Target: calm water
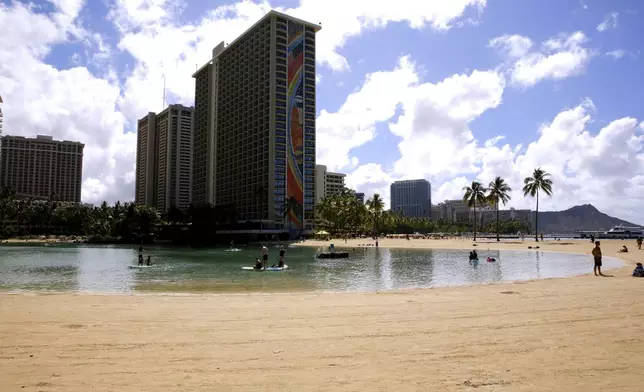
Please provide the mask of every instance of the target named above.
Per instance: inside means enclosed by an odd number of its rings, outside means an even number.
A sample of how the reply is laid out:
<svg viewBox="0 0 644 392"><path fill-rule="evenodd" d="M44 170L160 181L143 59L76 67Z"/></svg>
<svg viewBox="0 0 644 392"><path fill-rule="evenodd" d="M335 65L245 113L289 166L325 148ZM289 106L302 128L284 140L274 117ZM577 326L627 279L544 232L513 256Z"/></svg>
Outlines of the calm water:
<svg viewBox="0 0 644 392"><path fill-rule="evenodd" d="M252 266L259 252L255 248L239 251L154 248L145 251L145 255L151 255L155 266L147 269L129 269L127 265L136 264L138 252L136 248L105 246L54 246L49 247L39 246L28 247L18 246L0 246L0 289L14 291L64 291L119 292L151 291L164 292L211 292L298 291L369 291L486 283L577 275L592 272L592 261L589 256L531 251L480 251L478 266L468 263L468 251L446 250L415 250L383 249L353 250L349 259L327 260L314 259L316 249L300 248L288 248L286 258L289 269L282 272L241 271L241 266ZM606 258L603 265L608 268L621 266L619 259ZM274 263L279 249L271 248L269 263ZM496 258L497 262L492 263L484 262L487 255Z"/></svg>

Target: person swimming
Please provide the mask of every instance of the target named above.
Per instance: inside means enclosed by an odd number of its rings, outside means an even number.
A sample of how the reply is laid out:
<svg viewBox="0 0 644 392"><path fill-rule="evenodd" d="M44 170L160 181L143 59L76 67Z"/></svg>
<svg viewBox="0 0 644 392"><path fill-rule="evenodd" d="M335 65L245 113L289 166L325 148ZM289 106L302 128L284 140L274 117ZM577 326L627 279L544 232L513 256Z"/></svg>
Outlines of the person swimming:
<svg viewBox="0 0 644 392"><path fill-rule="evenodd" d="M496 260L496 259L491 257L487 257L487 262L495 262Z"/></svg>
<svg viewBox="0 0 644 392"><path fill-rule="evenodd" d="M149 266L151 265L151 256L148 255L146 261L146 265Z"/></svg>

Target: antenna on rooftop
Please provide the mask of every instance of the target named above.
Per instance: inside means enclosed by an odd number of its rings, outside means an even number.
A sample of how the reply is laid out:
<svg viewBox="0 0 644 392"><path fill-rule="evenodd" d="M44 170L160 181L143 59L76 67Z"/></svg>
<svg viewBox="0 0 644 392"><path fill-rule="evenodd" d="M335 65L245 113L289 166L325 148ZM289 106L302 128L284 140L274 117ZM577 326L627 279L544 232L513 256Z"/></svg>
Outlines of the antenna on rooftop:
<svg viewBox="0 0 644 392"><path fill-rule="evenodd" d="M163 75L163 99L162 106L161 110L164 110L166 105L166 77L164 73Z"/></svg>

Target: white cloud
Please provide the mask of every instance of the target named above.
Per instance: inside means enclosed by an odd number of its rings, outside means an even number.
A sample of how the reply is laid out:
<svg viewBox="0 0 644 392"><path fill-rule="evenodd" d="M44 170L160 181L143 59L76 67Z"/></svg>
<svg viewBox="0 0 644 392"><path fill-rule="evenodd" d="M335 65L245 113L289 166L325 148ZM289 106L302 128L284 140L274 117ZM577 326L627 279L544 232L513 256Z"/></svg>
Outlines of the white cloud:
<svg viewBox="0 0 644 392"><path fill-rule="evenodd" d="M348 169L347 185L369 194L379 192L388 200L391 181L422 176L432 181L434 201L460 196L461 188L475 177L486 182L500 174L517 189L512 204L518 207L533 206L519 194L522 178L539 165L551 172L555 181L555 198L542 200L542 208L563 208L588 201L607 212L644 221L639 205L644 186L643 122L629 117L614 120L598 130L591 130L596 110L589 99L558 114L535 133L536 140L526 146L506 144L501 135L484 141L476 137L475 119L501 105L506 82L527 87L545 79L563 79L581 73L592 55L582 32L559 36L537 45L527 37L515 35L500 36L489 43L506 58L507 75L501 70L478 70L450 76L439 82L422 82L417 65L408 57L402 57L393 70L371 73L337 110L322 110L318 120L318 161L329 166L330 170ZM82 26L77 17L84 3L79 0L55 0L56 12L40 15L24 4L0 5L0 51L4 56L0 66L0 82L8 133L31 136L37 133L50 134L59 139L80 140L86 144L83 200L93 202L133 199L135 133L124 133L127 122L161 106L162 75L167 75L168 91L183 103L191 103L194 93L191 77L196 65L204 64L219 39L231 40L271 8L268 3L244 1L215 9L193 24L179 23L183 3L179 0L154 0L118 1L110 15L122 34L118 47L134 56L135 62L123 86L109 63L115 49L109 47L101 36ZM483 9L484 0L464 0L445 2L351 2L303 0L298 8L287 12L312 21L321 20L324 28L319 36L319 62L338 72L349 66L341 52L346 40L395 21L406 23L415 28L429 27L443 31L459 23L468 7ZM374 140L377 124L388 127L402 157L390 165L358 161L351 150ZM105 75L93 75L83 66L60 70L43 63L54 45L73 41L85 44L87 52L74 57L75 61L106 65Z"/></svg>
<svg viewBox="0 0 644 392"><path fill-rule="evenodd" d="M602 23L601 23L596 27L597 31L602 32L607 31L605 30L616 28L618 25L618 13L616 12L612 12L608 14L607 14L604 19Z"/></svg>
<svg viewBox="0 0 644 392"><path fill-rule="evenodd" d="M337 170L349 164L349 151L370 141L375 138L375 125L380 122L386 121L393 116L399 103L399 98L407 89L419 80L413 65L407 57L402 57L394 71L384 72L378 72L368 75L361 89L349 95L338 111L332 113L322 109L316 123L317 131L317 160L327 165L330 170ZM388 94L383 94L386 88Z"/></svg>
<svg viewBox="0 0 644 392"><path fill-rule="evenodd" d="M53 45L89 37L90 33L79 27L76 19L82 7L82 2L56 0L56 11L48 16L34 13L28 6L18 3L7 6L0 5L0 51L3 55L3 60L0 64L0 84L4 101L5 133L32 137L38 134L50 135L57 139L80 141L85 143L83 197L85 201L95 202L105 199L130 198L133 190L131 178L133 171L135 134L123 134L124 122L116 107L120 94L119 86L109 81L95 77L84 67L59 70L44 63L44 59ZM98 182L102 185L100 192L94 190Z"/></svg>
<svg viewBox="0 0 644 392"><path fill-rule="evenodd" d="M497 50L511 59L518 59L524 56L529 52L533 45L533 42L529 38L518 35L503 35L490 40L489 46Z"/></svg>
<svg viewBox="0 0 644 392"><path fill-rule="evenodd" d="M423 129L423 124L435 123L428 118L424 120L424 111L413 112L407 121L395 123L404 130L392 128L393 133L411 135L419 150L444 149L449 152L432 161L429 154L409 155L405 150L395 169L386 169L379 165L369 163L359 167L348 176L348 181L360 191L370 194L379 191L388 202L389 198L388 183L397 179L428 178L432 183L432 197L434 203L462 196L462 187L476 178L486 184L496 176L503 176L514 189L510 205L519 208L534 208L534 201L523 197L521 190L523 178L529 175L535 167L541 167L552 174L554 194L552 198L541 198L540 209L564 209L576 204L591 203L601 210L620 217L644 223L644 212L640 211L641 195L644 191L644 177L640 175L644 167L644 124L633 118L627 117L614 120L596 132L589 129L596 110L591 100L586 99L576 107L564 110L538 129L538 138L524 148L520 145L499 144L502 138L498 137L479 143L469 130L462 130L464 137L452 137L446 140L431 141L415 135L418 129ZM455 174L441 176L441 168L456 166ZM443 113L452 113L452 107L444 107ZM471 119L477 117L476 111L472 111ZM472 100L464 97L460 102ZM407 144L404 139L399 146ZM468 80L462 77L461 82Z"/></svg>
<svg viewBox="0 0 644 392"><path fill-rule="evenodd" d="M611 51L607 52L606 51L606 55L614 58L615 59L619 59L623 57L627 53L623 50L619 49Z"/></svg>
<svg viewBox="0 0 644 392"><path fill-rule="evenodd" d="M553 197L540 199L540 209L564 209L576 204L591 203L601 210L614 215L644 223L644 212L640 210L641 195L644 191L644 177L639 174L644 170L644 122L628 117L616 119L597 130L591 129L597 109L590 99L585 99L575 107L565 109L535 130L536 140L526 146L505 144L502 134L486 140L478 140L469 125L487 110L492 110L500 104L505 86L503 76L493 71L474 71L469 74L452 76L438 83L411 82L404 88L392 90L387 96L390 107L399 107L400 111L381 116L377 121L388 122L390 131L399 138L400 157L390 168L374 162L365 163L353 170L348 168L347 185L370 196L378 192L389 203L389 183L402 179L425 178L432 182L432 196L434 203L462 196L462 187L476 178L486 184L496 176L503 176L514 189L510 205L519 208L534 208L534 201L523 197L521 190L524 178L532 173L533 169L541 167L550 172L555 183ZM389 73L394 74L410 72L400 66ZM385 76L383 71L381 81L390 80L394 75ZM359 96L353 96L354 104L360 103ZM355 114L365 111L354 106ZM369 88L379 88L372 84Z"/></svg>
<svg viewBox="0 0 644 392"><path fill-rule="evenodd" d="M132 55L136 60L136 65L125 85L123 104L124 112L128 120L135 119L151 110L159 110L159 93L163 74L167 75L167 90L178 97L181 103L190 104L194 98L194 83L191 77L196 68L210 59L212 48L222 41L229 42L240 34L271 9L271 4L265 1L253 2L246 0L216 8L194 23L180 24L181 0L117 0L110 15L123 34L118 46ZM470 8L483 9L487 0L453 0L448 2L404 0L396 2L357 0L349 2L341 0L303 0L297 8L279 10L314 23L321 22L323 26L316 39L316 56L319 63L336 71L349 70L349 64L340 51L348 40L367 31L383 27L392 22L404 22L417 29L428 27L445 31Z"/></svg>
<svg viewBox="0 0 644 392"><path fill-rule="evenodd" d="M507 65L512 83L519 86L530 87L543 80L549 79L558 80L580 74L585 68L593 53L583 45L589 40L579 31L568 35L562 34L543 42L539 50L531 50L533 43L529 38L516 35L510 36L506 35L492 39L488 45L501 52L509 60Z"/></svg>
<svg viewBox="0 0 644 392"><path fill-rule="evenodd" d="M184 0L117 0L112 5L108 17L115 25L119 33L118 49L126 51L134 57L134 64L127 67L129 75L118 75L111 63L114 49L107 44L104 37L83 26L79 14L85 4L85 0L49 0L56 12L42 13L44 8L19 2L0 5L0 49L4 59L0 64L0 84L5 102L6 132L21 135L50 134L56 138L78 140L86 143L84 171L83 200L89 202L129 200L133 197L133 173L135 153L135 133L125 133L125 127L149 111L161 111L162 75L166 76L168 94L177 97L180 103L191 104L194 94L193 70L208 60L212 49L220 40L231 41L272 8L266 0L257 2L245 0L219 7L206 13L194 23L181 23ZM427 2L420 5L412 0L395 3L358 1L350 2L339 1L302 0L297 8L280 10L314 22L321 21L325 25L318 37L318 58L320 63L336 71L348 70L347 60L340 52L347 40L370 30L381 28L392 22L403 22L417 29L428 27L447 31L470 8L481 11L485 6L486 0L457 0L449 2ZM373 124L382 116L376 112L391 110L390 104L376 99L380 91L371 90L372 113L366 112L355 128L344 128L357 141L339 149L339 164L358 165L357 159L346 157L349 149L374 138ZM54 46L74 41L86 47L68 56L74 68L58 69L45 64L44 60ZM338 117L323 116L319 119L329 140L333 140ZM338 113L344 116L353 116L359 109L349 101ZM90 64L101 70L99 74L92 74L83 64ZM122 86L118 76L128 76ZM391 79L395 84L403 79Z"/></svg>

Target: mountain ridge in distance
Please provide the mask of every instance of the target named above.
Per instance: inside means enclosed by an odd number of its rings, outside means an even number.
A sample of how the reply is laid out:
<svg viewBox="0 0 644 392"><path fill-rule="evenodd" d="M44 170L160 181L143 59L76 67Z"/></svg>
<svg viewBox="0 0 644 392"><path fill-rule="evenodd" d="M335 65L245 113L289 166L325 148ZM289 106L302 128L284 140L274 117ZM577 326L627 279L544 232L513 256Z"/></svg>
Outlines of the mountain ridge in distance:
<svg viewBox="0 0 644 392"><path fill-rule="evenodd" d="M633 223L617 218L613 217L601 212L597 208L590 204L577 205L563 211L539 211L539 231L546 233L571 233L579 231L607 231L612 227L617 225L632 226L640 227L641 225ZM535 212L533 211L532 215L533 221Z"/></svg>

